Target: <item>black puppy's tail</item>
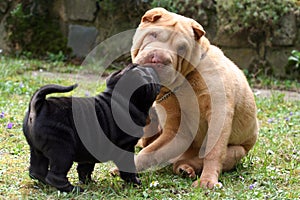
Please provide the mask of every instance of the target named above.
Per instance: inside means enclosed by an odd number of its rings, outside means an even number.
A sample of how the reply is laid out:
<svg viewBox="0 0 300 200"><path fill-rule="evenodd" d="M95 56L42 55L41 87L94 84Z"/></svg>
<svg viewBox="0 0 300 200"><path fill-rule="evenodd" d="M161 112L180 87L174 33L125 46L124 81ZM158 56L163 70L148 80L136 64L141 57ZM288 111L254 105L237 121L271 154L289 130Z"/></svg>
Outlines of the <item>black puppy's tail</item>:
<svg viewBox="0 0 300 200"><path fill-rule="evenodd" d="M31 99L29 109L29 119L31 123L32 121L35 117L36 112L40 106L45 100L46 99L46 95L54 93L62 93L69 92L76 88L78 85L79 84L75 84L67 87L53 84L49 84L42 87L34 93L34 94Z"/></svg>

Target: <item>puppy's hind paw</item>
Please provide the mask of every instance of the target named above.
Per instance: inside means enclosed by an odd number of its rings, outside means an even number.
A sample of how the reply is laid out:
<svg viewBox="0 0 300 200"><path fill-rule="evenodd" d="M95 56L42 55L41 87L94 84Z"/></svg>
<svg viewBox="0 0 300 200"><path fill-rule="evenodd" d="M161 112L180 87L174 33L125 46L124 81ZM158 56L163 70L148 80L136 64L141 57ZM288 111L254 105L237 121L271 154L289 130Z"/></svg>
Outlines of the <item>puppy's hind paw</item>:
<svg viewBox="0 0 300 200"><path fill-rule="evenodd" d="M193 179L196 178L196 174L194 168L187 164L182 164L180 165L175 169L174 170L176 174L181 175L185 177L188 177Z"/></svg>
<svg viewBox="0 0 300 200"><path fill-rule="evenodd" d="M134 182L133 180L134 185L138 186L141 185L142 185L142 183L140 179L139 178L135 178Z"/></svg>
<svg viewBox="0 0 300 200"><path fill-rule="evenodd" d="M76 186L69 185L69 186L61 188L56 188L59 190L63 192L78 194L84 192L84 189L80 188L82 187Z"/></svg>
<svg viewBox="0 0 300 200"><path fill-rule="evenodd" d="M195 187L200 187L206 189L212 189L216 186L217 188L218 182L217 180L203 179L202 180L200 176L200 180L197 180L193 182L192 186Z"/></svg>
<svg viewBox="0 0 300 200"><path fill-rule="evenodd" d="M141 181L140 180L137 176L137 174L133 173L131 173L120 171L120 175L123 180L128 183L131 183L137 186L140 185L141 185Z"/></svg>
<svg viewBox="0 0 300 200"><path fill-rule="evenodd" d="M29 175L31 179L37 180L42 183L45 184L47 184L45 180L45 177L43 177L35 173L31 172L30 171Z"/></svg>

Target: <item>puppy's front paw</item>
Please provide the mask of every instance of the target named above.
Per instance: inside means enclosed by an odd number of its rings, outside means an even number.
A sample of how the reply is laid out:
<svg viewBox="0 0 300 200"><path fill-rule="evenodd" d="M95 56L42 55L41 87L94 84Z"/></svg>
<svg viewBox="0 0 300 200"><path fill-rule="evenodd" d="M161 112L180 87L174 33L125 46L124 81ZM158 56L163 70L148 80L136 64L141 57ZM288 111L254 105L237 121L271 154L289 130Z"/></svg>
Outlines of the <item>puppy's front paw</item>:
<svg viewBox="0 0 300 200"><path fill-rule="evenodd" d="M120 175L123 180L129 183L132 183L136 185L141 185L141 182L139 178L138 178L136 173L132 173L128 172L120 171Z"/></svg>
<svg viewBox="0 0 300 200"><path fill-rule="evenodd" d="M70 184L63 187L60 187L52 185L54 187L55 187L62 192L73 193L77 194L82 192L85 190L83 189L82 188L78 186L74 186Z"/></svg>
<svg viewBox="0 0 300 200"><path fill-rule="evenodd" d="M132 182L134 185L141 185L142 183L140 179L136 177L135 178Z"/></svg>
<svg viewBox="0 0 300 200"><path fill-rule="evenodd" d="M216 184L218 183L218 179L214 177L203 177L201 176L199 180L194 181L192 185L194 187L199 187L204 188L213 189Z"/></svg>
<svg viewBox="0 0 300 200"><path fill-rule="evenodd" d="M145 170L155 165L157 163L154 163L154 159L144 154L140 154L135 157L135 163L137 171L138 172Z"/></svg>
<svg viewBox="0 0 300 200"><path fill-rule="evenodd" d="M190 178L195 178L196 176L195 170L190 165L186 164L181 164L175 168L174 171L176 174L186 176Z"/></svg>
<svg viewBox="0 0 300 200"><path fill-rule="evenodd" d="M63 192L66 192L79 193L84 191L81 187L77 186L73 186L68 180L65 176L58 176L52 172L50 171L49 171L47 176L45 180L47 184L48 184L54 187Z"/></svg>
<svg viewBox="0 0 300 200"><path fill-rule="evenodd" d="M40 175L36 173L30 172L29 175L31 179L37 180L44 184L47 184L45 180L45 177L41 176Z"/></svg>

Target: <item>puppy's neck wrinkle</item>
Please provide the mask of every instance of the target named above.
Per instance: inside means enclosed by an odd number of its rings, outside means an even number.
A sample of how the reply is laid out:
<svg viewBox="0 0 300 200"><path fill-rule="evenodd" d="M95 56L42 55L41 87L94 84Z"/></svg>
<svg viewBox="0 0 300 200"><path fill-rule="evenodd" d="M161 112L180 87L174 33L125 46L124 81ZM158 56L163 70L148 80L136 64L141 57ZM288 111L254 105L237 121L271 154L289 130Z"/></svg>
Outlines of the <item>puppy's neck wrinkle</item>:
<svg viewBox="0 0 300 200"><path fill-rule="evenodd" d="M161 88L161 90L159 94L156 99L156 103L160 103L167 99L173 94L175 94L177 90L179 90L182 85L183 89L185 86L183 85L188 84L192 87L196 94L202 92L207 89L207 87L204 80L203 79L197 69L195 69L188 74L187 74L186 78L183 84L171 90L165 87Z"/></svg>

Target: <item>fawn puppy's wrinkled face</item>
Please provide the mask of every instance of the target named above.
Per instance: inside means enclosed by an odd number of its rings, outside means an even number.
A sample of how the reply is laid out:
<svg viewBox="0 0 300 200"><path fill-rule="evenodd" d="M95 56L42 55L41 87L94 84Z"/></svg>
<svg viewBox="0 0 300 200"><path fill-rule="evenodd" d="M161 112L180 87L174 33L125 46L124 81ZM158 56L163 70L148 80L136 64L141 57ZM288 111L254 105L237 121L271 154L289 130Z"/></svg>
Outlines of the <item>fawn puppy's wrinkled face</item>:
<svg viewBox="0 0 300 200"><path fill-rule="evenodd" d="M132 61L139 64L152 66L157 71L162 85L169 87L175 87L179 85L183 82L185 76L194 69L194 66L197 66L200 61L201 55L203 52L200 43L200 39L205 33L201 25L191 19L169 12L164 9L149 10L144 16L133 38L133 45L131 51Z"/></svg>

